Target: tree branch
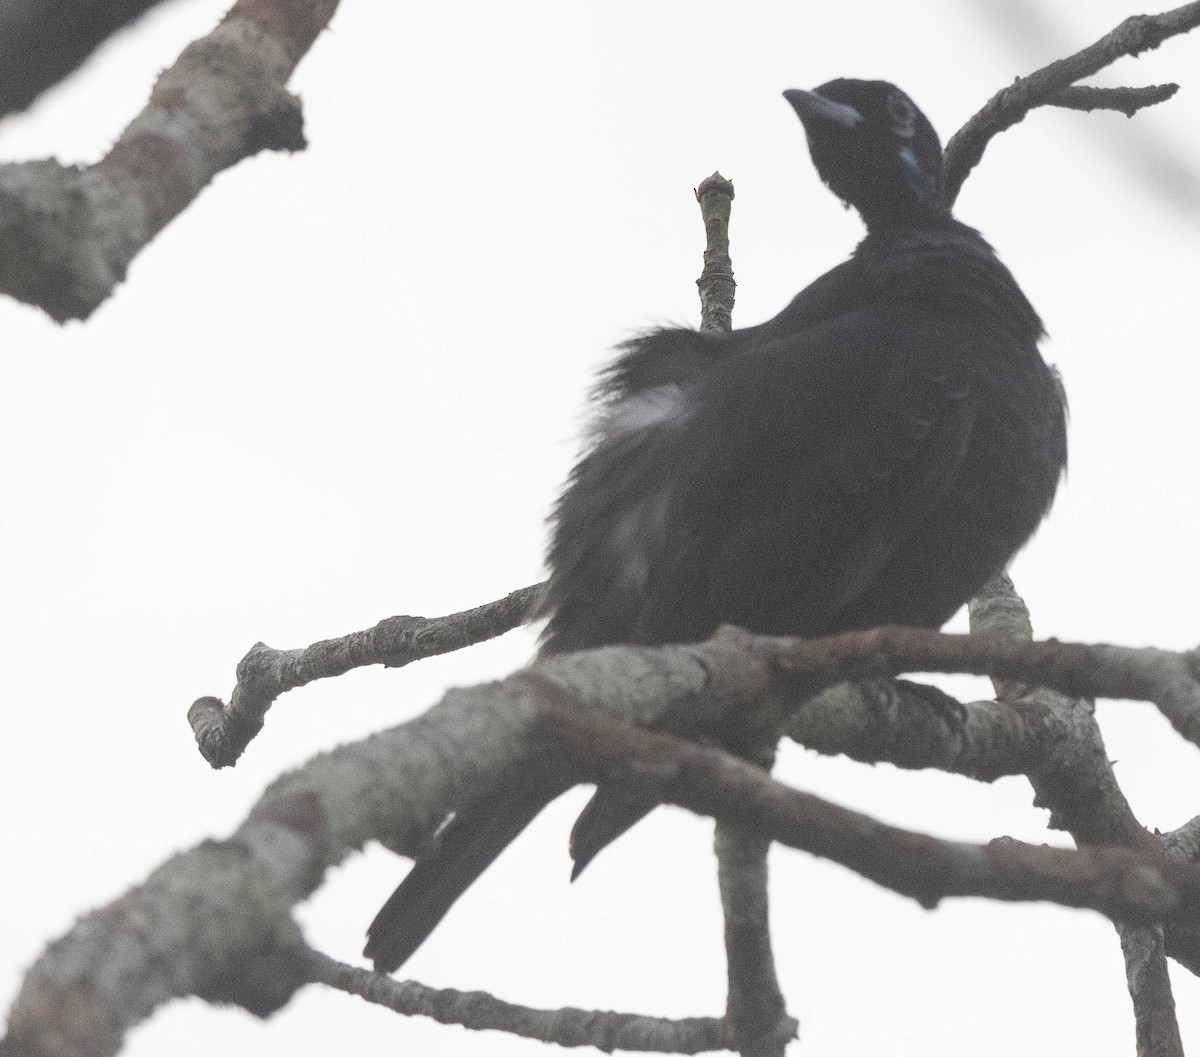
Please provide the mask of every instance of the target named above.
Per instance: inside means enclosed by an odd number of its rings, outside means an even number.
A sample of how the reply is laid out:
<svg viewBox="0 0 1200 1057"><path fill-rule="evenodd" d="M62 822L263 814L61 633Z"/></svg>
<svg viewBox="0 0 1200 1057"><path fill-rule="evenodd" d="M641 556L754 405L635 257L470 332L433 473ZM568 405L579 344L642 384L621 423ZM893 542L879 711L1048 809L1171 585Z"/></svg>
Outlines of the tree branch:
<svg viewBox="0 0 1200 1057"><path fill-rule="evenodd" d="M1107 88L1091 86L1073 86L1064 90L1048 100L1046 105L1086 112L1097 110L1116 110L1131 118L1141 109L1167 101L1175 95L1179 88L1179 84L1168 84L1138 87Z"/></svg>
<svg viewBox="0 0 1200 1057"><path fill-rule="evenodd" d="M906 670L987 675L1048 687L1073 696L1144 700L1153 702L1184 738L1200 746L1200 649L1184 653L1103 645L1015 641L975 635L947 635L921 629L886 627L817 639L779 639L778 661L784 674L802 681L814 677L823 685L844 679L898 675Z"/></svg>
<svg viewBox="0 0 1200 1057"><path fill-rule="evenodd" d="M727 995L726 1020L739 1053L746 1057L769 1057L783 1054L788 1043L795 1037L795 1021L788 1013L776 971L769 918L768 855L772 841L744 827L721 821L716 825L714 842L725 929L724 937L727 963Z"/></svg>
<svg viewBox="0 0 1200 1057"><path fill-rule="evenodd" d="M1113 845L1158 852L1162 844L1141 826L1119 786L1094 717L1094 706L1089 699L1073 699L1041 689L1030 691L1028 696L1038 700L1075 730L1062 744L1061 749L1028 771L1038 803L1051 809L1051 826L1069 831L1078 846ZM1168 974L1163 928L1158 924L1142 925L1117 922L1135 1020L1138 1057L1182 1057L1183 1051ZM1006 574L1001 574L988 584L971 608L972 630L1000 631L1018 639L1029 639L1032 633L1027 610ZM1019 685L996 682L997 696L1014 696L1027 692Z"/></svg>
<svg viewBox="0 0 1200 1057"><path fill-rule="evenodd" d="M979 896L1008 901L1048 900L1062 905L1095 909L1120 922L1187 918L1200 911L1200 867L1171 862L1161 851L1108 848L1074 850L1040 847L1001 839L985 846L941 840L890 825L775 782L759 768L719 749L658 732L631 728L600 711L568 706L550 694L540 705L540 724L584 776L601 781L617 771L638 787L638 792L741 827L760 836L834 861L930 909L948 896Z"/></svg>
<svg viewBox="0 0 1200 1057"><path fill-rule="evenodd" d="M1193 2L1160 14L1131 16L1099 40L1071 56L1056 61L1000 90L947 143L944 154L943 201L948 207L953 205L967 176L980 161L991 139L1021 121L1032 109L1046 105L1072 105L1081 98L1077 93L1067 95L1065 104L1059 98L1078 81L1095 74L1120 58L1156 48L1166 39L1189 31L1200 24L1200 2ZM1120 89L1125 93L1149 92L1153 89ZM1129 96L1118 109L1127 111Z"/></svg>
<svg viewBox="0 0 1200 1057"><path fill-rule="evenodd" d="M452 691L420 718L319 756L273 783L229 840L205 843L166 862L143 884L111 904L86 915L64 936L50 945L27 973L9 1018L9 1037L0 1047L5 1057L60 1057L64 1036L81 1057L114 1053L124 1034L170 998L196 994L237 1002L259 1013L281 1005L306 979L286 957L277 971L258 970L267 951L294 951L295 928L289 909L318 886L326 870L369 841L377 840L402 853L414 856L447 814L495 788L512 769L535 765L541 745L536 734L537 703L552 678L583 700L606 699L619 716L634 723L656 722L668 701L683 705L725 680L712 677L693 648L629 651L617 647L543 661L536 679L526 670L500 683Z"/></svg>
<svg viewBox="0 0 1200 1057"><path fill-rule="evenodd" d="M299 100L285 89L293 70L334 13L338 0L239 0L212 33L188 46L155 85L147 107L135 118L103 159L86 169L46 160L0 165L0 291L43 309L57 321L87 318L122 281L132 260L172 218L179 214L219 172L264 149L297 151L305 146Z"/></svg>
<svg viewBox="0 0 1200 1057"><path fill-rule="evenodd" d="M727 965L727 995L726 1018L739 1053L746 1057L781 1057L796 1031L780 1030L785 1021L791 1022L777 977L770 935L767 857L771 843L738 827L717 823L713 848L717 859ZM701 330L727 332L731 329L736 287L729 248L729 228L734 185L716 171L695 189L706 233L703 271L697 282L701 305ZM773 763L777 734L750 749L767 772Z"/></svg>
<svg viewBox="0 0 1200 1057"><path fill-rule="evenodd" d="M1200 922L1174 922L1165 931L1164 940L1166 954L1195 975L1200 976ZM1196 816L1178 829L1162 835L1160 839L1165 852L1171 858L1177 861L1195 863L1200 862L1200 816Z"/></svg>
<svg viewBox="0 0 1200 1057"><path fill-rule="evenodd" d="M202 755L215 768L234 765L251 740L261 731L266 713L281 694L319 679L339 676L355 668L377 664L397 668L425 658L451 652L496 637L537 618L545 585L540 583L513 592L495 602L442 617L392 616L370 628L330 640L322 640L302 649L279 651L258 642L237 665L237 681L227 706L216 697L200 697L190 708L187 715Z"/></svg>
<svg viewBox="0 0 1200 1057"><path fill-rule="evenodd" d="M451 691L421 718L315 757L272 785L229 840L207 843L173 858L117 902L88 914L39 958L27 975L10 1016L9 1054L59 1054L66 1009L82 1055L111 1053L125 1031L172 997L194 992L263 1012L280 1006L306 977L294 968L296 935L289 909L317 886L328 868L373 839L411 856L449 813L490 793L516 768L542 767L561 758L546 733L565 700L580 717L600 709L617 725L654 726L701 738L754 742L760 731L778 729L813 687L852 671L891 676L908 664L928 672L935 639L946 638L954 670L1015 672L1014 662L988 639L890 631L852 634L814 642L756 637L726 630L704 644L655 648L613 647L549 657L499 683ZM672 752L700 754L710 771L678 766L668 753L662 773L650 766L650 782L686 790L690 805L760 834L861 864L864 873L930 901L948 894L987 894L1002 898L1052 898L1070 905L1095 905L1115 915L1168 916L1172 889L1190 908L1197 867L1172 863L1154 850L1022 851L964 846L891 829L780 786L758 769L725 753L663 734L648 734L630 748L668 743ZM1021 644L1034 665L1072 683L1080 674L1044 661L1057 651L1089 649L1051 644ZM1088 678L1097 683L1113 672L1102 664ZM813 662L818 655L831 661L822 674ZM636 776L649 773L634 753ZM964 647L973 641L979 655L970 659ZM849 831L850 851L837 850Z"/></svg>
<svg viewBox="0 0 1200 1057"><path fill-rule="evenodd" d="M727 331L731 329L736 286L729 249L729 226L734 189L733 184L718 172L714 172L695 189L695 195L700 206L706 233L706 246L703 256L704 263L701 276L696 280L701 304L701 330Z"/></svg>
<svg viewBox="0 0 1200 1057"><path fill-rule="evenodd" d="M722 1018L700 1017L677 1020L609 1011L594 1011L570 1007L554 1010L534 1009L502 1001L484 992L431 988L412 980L397 981L391 977L341 963L317 952L309 952L310 979L406 1015L419 1015L473 1030L494 1030L565 1047L594 1047L602 1051L652 1052L694 1054L734 1048Z"/></svg>

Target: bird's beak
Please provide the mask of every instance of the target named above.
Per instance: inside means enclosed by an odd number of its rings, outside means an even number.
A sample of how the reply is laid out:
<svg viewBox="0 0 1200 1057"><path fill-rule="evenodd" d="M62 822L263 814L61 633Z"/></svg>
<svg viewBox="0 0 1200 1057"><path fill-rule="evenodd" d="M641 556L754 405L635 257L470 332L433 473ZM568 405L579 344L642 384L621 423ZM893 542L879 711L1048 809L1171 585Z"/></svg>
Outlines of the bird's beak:
<svg viewBox="0 0 1200 1057"><path fill-rule="evenodd" d="M784 97L791 105L807 128L810 121L824 121L834 123L846 128L853 128L863 121L863 115L852 106L828 99L814 92L794 89L783 92Z"/></svg>

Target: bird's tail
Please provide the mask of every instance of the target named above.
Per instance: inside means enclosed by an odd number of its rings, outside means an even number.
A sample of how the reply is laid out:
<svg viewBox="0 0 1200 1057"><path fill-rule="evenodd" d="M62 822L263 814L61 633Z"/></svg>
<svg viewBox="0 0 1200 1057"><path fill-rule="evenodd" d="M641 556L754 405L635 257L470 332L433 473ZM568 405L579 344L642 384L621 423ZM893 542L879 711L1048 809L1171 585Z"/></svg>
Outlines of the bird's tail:
<svg viewBox="0 0 1200 1057"><path fill-rule="evenodd" d="M598 786L593 796L575 822L570 835L570 852L573 862L571 881L575 880L597 854L643 818L656 806L657 802L637 795L620 786L603 784Z"/></svg>
<svg viewBox="0 0 1200 1057"><path fill-rule="evenodd" d="M570 786L565 782L532 784L526 783L460 811L438 834L431 849L421 856L369 925L364 955L373 960L377 972L392 972L401 966L431 933L457 899L547 805Z"/></svg>

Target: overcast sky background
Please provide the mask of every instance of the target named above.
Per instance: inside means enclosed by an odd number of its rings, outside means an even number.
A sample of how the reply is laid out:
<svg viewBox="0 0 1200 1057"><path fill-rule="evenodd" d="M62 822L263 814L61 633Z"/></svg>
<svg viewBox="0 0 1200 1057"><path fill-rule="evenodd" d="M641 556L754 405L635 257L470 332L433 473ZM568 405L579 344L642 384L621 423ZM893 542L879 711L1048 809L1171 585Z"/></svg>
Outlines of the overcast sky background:
<svg viewBox="0 0 1200 1057"><path fill-rule="evenodd" d="M739 285L735 325L758 323L853 249L861 229L814 177L799 122L778 93L844 75L889 78L908 90L946 139L1001 85L1093 40L1135 10L1125 2L752 2L368 4L347 0L297 72L311 147L297 156L261 155L224 174L135 261L124 287L84 325L57 326L30 307L0 301L0 635L7 730L0 748L5 908L0 917L0 999L8 1003L24 968L82 912L117 896L175 850L234 829L271 777L318 751L419 714L449 686L504 676L530 656L533 630L398 671L365 670L285 696L235 770L213 773L198 756L184 714L192 699L231 690L236 662L256 640L288 648L363 627L397 611L435 616L490 600L541 577L545 516L573 457L589 379L615 342L655 322L694 322L703 233L691 188L717 167L736 184L731 246ZM1045 319L1071 400L1071 472L1051 518L1013 568L1041 636L1186 649L1200 640L1196 470L1197 290L1200 286L1200 35L1193 33L1097 78L1102 84L1182 82L1177 99L1139 117L1040 111L993 143L962 194L957 213L993 241ZM785 850L773 853L773 910L781 979L807 1055L1133 1054L1133 1027L1116 933L1097 914L957 900L930 914L831 865ZM515 1001L696 1016L723 1009L723 957L708 823L662 809L568 887L565 833L585 793L577 791L554 808L483 878L405 969L426 984L485 989ZM358 1053L531 1055L537 1044L399 1018L341 995L307 990L269 1023L193 1001L171 1005L130 1038L127 1054L325 1053L350 1041ZM144 103L155 75L223 13L225 0L171 3L116 40L26 115L0 124L0 157L95 161ZM796 786L939 836L983 841L1002 834L1057 844L1024 779L985 784L822 758L791 747L779 773ZM1119 776L1143 824L1170 830L1200 810L1200 755L1146 705L1105 702L1099 716ZM367 923L403 872L404 862L375 847L339 869L300 914L315 944L354 961ZM1200 981L1172 967L1184 1039L1200 1045ZM966 697L988 696L984 682L955 681Z"/></svg>

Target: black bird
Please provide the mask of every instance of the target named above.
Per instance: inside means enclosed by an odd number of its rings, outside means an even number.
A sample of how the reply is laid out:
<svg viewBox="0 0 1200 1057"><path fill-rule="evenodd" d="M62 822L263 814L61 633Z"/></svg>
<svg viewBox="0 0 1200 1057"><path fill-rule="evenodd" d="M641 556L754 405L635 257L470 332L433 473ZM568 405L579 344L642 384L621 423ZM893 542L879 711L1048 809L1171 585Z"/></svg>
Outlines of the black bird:
<svg viewBox="0 0 1200 1057"><path fill-rule="evenodd" d="M1017 552L1047 512L1066 464L1065 413L1057 383L1037 350L1042 323L1011 275L979 233L955 220L940 202L941 147L933 127L903 92L887 82L838 79L815 90L784 93L804 125L815 168L830 190L861 214L868 232L851 257L805 288L778 316L760 325L725 333L663 328L627 343L598 386L599 405L588 443L554 512L544 654L618 643L658 644L701 640L724 622L762 633L814 636L887 624L938 628ZM370 925L365 953L380 971L394 970L417 948L457 898L566 783L543 775L523 775L506 789L454 816ZM576 870L649 809L602 785L571 834Z"/></svg>

